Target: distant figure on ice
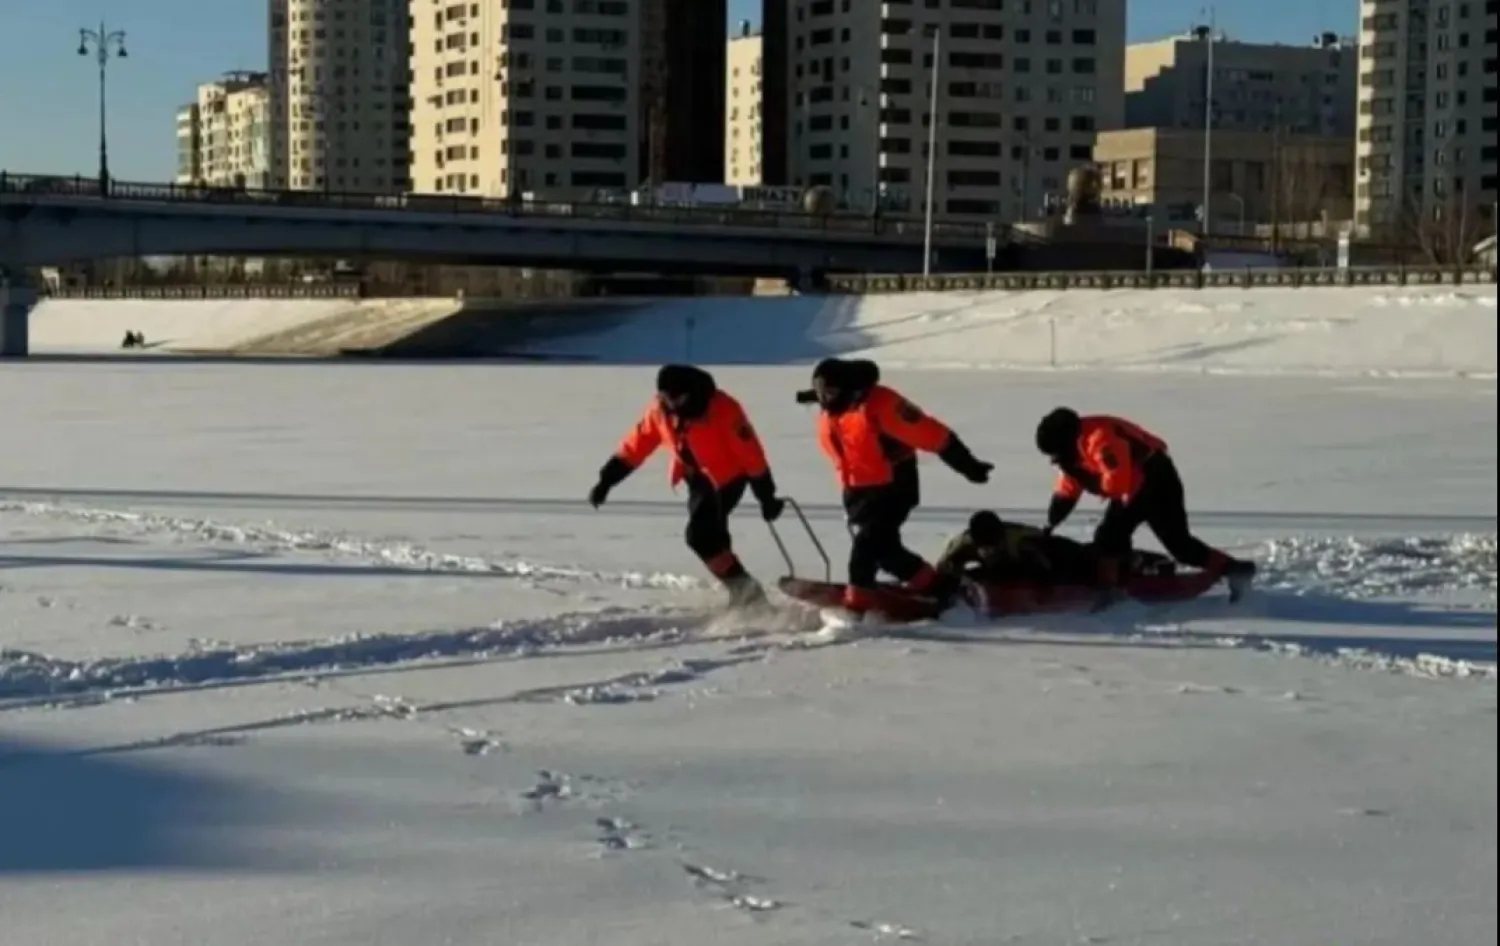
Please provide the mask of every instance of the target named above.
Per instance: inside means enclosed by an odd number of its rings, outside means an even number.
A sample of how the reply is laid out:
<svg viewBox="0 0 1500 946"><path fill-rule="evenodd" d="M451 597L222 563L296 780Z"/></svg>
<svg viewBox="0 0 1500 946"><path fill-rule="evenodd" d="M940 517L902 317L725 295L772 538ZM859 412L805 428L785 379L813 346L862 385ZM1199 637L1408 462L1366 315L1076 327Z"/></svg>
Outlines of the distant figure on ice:
<svg viewBox="0 0 1500 946"><path fill-rule="evenodd" d="M728 518L748 487L759 503L764 520L776 520L784 510L760 439L738 400L719 389L710 373L693 366L671 364L658 370L656 397L599 472L598 481L588 495L595 509L605 502L610 492L664 445L672 454L668 480L673 488L685 480L688 485L688 519L685 542L729 591L731 608L765 603L764 588L749 575L733 550Z"/></svg>
<svg viewBox="0 0 1500 946"><path fill-rule="evenodd" d="M904 546L900 529L921 500L916 451L935 453L946 464L972 483L985 483L994 465L979 461L955 433L894 390L880 384L879 368L873 361L828 359L818 363L813 373L813 389L798 393L799 403L817 403L821 410L818 422L818 442L837 474L852 538L843 606L857 614L871 610L877 603L873 594L878 573L884 570L916 593L940 594L938 572L919 555Z"/></svg>
<svg viewBox="0 0 1500 946"><path fill-rule="evenodd" d="M1241 598L1256 570L1253 562L1236 559L1203 543L1190 532L1183 484L1165 441L1130 421L1107 415L1081 415L1068 407L1058 407L1043 418L1036 429L1036 446L1060 471L1048 511L1046 531L1050 532L1066 521L1085 491L1108 499L1106 510L1095 532L1093 545L1099 557L1098 581L1107 599L1119 598L1122 563L1131 550L1134 532L1143 524L1149 526L1171 556L1182 565L1219 572L1229 580L1232 601Z"/></svg>

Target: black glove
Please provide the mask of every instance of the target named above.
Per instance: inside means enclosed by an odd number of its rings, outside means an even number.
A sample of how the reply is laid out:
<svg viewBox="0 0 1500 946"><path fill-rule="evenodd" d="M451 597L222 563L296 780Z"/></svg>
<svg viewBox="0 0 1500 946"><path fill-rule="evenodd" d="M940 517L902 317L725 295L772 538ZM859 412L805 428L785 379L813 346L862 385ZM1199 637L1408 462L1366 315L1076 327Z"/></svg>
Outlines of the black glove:
<svg viewBox="0 0 1500 946"><path fill-rule="evenodd" d="M588 494L588 500L595 509L604 504L611 490L631 474L632 468L617 456L612 456L600 470L598 476L598 480Z"/></svg>
<svg viewBox="0 0 1500 946"><path fill-rule="evenodd" d="M776 497L776 487L772 473L768 472L762 476L754 478L750 481L750 488L760 506L764 520L768 522L775 522L785 509L785 500Z"/></svg>
<svg viewBox="0 0 1500 946"><path fill-rule="evenodd" d="M1047 514L1047 525L1044 531L1049 535L1068 518L1076 507L1078 499L1065 497L1055 493L1050 502Z"/></svg>
<svg viewBox="0 0 1500 946"><path fill-rule="evenodd" d="M939 454L939 458L948 466L972 483L981 484L988 482L990 472L995 465L977 459L959 437L952 435L948 445Z"/></svg>

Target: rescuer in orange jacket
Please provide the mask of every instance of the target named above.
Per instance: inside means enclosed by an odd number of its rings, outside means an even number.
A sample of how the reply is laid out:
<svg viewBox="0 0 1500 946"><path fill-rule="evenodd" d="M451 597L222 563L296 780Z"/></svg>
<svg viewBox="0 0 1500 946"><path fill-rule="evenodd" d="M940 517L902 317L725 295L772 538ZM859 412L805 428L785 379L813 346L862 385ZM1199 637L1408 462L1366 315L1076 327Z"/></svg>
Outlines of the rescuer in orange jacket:
<svg viewBox="0 0 1500 946"><path fill-rule="evenodd" d="M1255 563L1236 559L1203 543L1190 532L1183 484L1165 441L1130 421L1107 415L1082 416L1063 406L1044 416L1036 431L1036 445L1060 470L1047 516L1049 533L1069 517L1085 491L1103 497L1109 502L1092 541L1101 559L1100 582L1112 595L1120 584L1120 562L1130 554L1134 531L1147 524L1173 558L1186 566L1219 571L1229 580L1232 598L1238 599L1255 573Z"/></svg>
<svg viewBox="0 0 1500 946"><path fill-rule="evenodd" d="M748 573L733 550L728 519L748 487L759 502L764 520L773 521L782 513L785 502L776 496L776 486L762 445L740 402L718 388L711 374L688 365L667 365L658 370L657 396L603 467L588 499L595 509L605 502L610 491L664 445L672 455L668 479L673 488L685 480L688 485L688 520L685 536L687 544L730 592L732 607L764 602L764 590Z"/></svg>
<svg viewBox="0 0 1500 946"><path fill-rule="evenodd" d="M912 590L942 596L939 574L922 557L904 546L899 530L920 501L916 451L936 453L947 465L973 483L986 483L993 464L979 462L955 433L892 389L880 384L878 365L868 360L844 361L830 357L815 366L812 391L799 392L798 402L816 402L821 408L818 425L818 443L836 471L852 536L844 605L859 613L870 609L878 572L887 571Z"/></svg>

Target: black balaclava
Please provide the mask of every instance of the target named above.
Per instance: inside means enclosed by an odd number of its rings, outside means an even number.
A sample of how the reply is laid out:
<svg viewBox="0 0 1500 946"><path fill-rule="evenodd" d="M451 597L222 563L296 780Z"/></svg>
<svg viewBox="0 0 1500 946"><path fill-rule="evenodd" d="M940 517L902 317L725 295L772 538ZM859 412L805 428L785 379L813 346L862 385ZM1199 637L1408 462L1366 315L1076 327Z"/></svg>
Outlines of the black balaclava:
<svg viewBox="0 0 1500 946"><path fill-rule="evenodd" d="M663 406L670 415L686 420L694 420L706 413L710 400L717 389L714 379L708 372L690 365L668 364L659 369L656 387Z"/></svg>
<svg viewBox="0 0 1500 946"><path fill-rule="evenodd" d="M1059 407L1043 418L1041 423L1036 425L1036 448L1059 463L1071 463L1078 458L1078 439L1083 423L1078 416L1078 412L1069 407Z"/></svg>
<svg viewBox="0 0 1500 946"><path fill-rule="evenodd" d="M988 510L982 510L973 514L969 522L968 531L969 537L977 544L987 546L1000 544L1003 537L1003 523L996 513Z"/></svg>
<svg viewBox="0 0 1500 946"><path fill-rule="evenodd" d="M813 372L813 388L817 402L823 410L831 414L841 414L858 404L880 380L879 369L875 362L867 360L843 360L835 358L828 358L819 362Z"/></svg>

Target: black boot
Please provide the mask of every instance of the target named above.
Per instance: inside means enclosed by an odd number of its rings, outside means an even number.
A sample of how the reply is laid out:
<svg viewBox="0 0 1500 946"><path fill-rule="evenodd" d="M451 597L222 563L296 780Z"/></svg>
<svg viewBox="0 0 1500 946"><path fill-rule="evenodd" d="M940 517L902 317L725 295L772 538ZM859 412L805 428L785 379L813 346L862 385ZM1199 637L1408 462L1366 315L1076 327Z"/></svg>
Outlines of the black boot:
<svg viewBox="0 0 1500 946"><path fill-rule="evenodd" d="M1257 566L1253 561L1230 559L1224 570L1224 575L1229 588L1229 599L1231 603L1238 603L1248 591L1257 573Z"/></svg>

